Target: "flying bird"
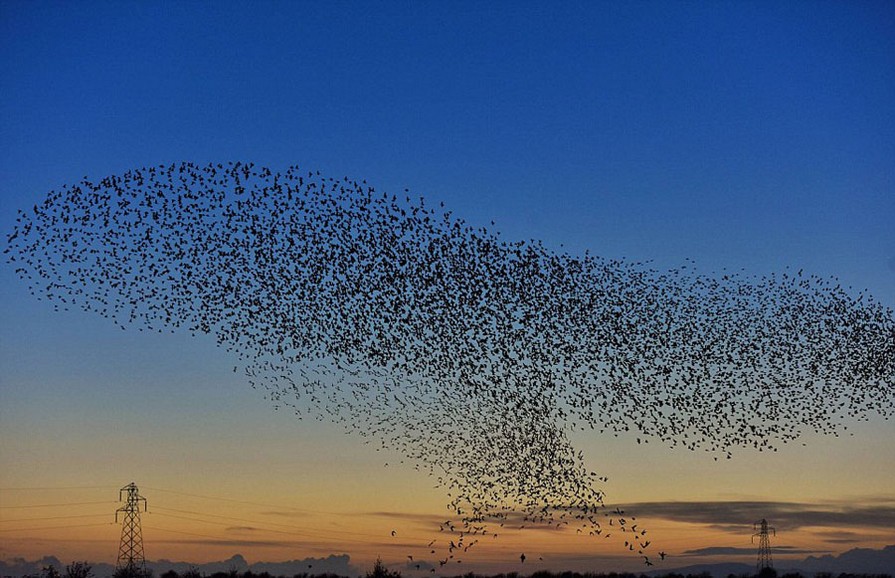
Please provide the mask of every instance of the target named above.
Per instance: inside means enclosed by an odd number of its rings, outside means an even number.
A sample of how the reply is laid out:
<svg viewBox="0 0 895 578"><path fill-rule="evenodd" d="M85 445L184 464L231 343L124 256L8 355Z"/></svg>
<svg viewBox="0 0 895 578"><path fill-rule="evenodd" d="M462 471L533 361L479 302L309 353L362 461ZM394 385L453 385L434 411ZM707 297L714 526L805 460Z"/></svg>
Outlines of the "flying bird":
<svg viewBox="0 0 895 578"><path fill-rule="evenodd" d="M743 273L698 274L691 261L663 271L645 262L553 251L538 241L509 241L490 229L474 227L424 198L378 192L364 181L331 178L293 166L279 172L242 161L199 165L187 162L144 166L96 180L83 179L50 192L46 198L21 214L6 239L5 258L35 295L64 308L81 308L126 328L208 335L233 355L239 372L278 408L333 421L377 449L392 449L447 488L453 518L441 526L463 539L520 516L526 524L558 524L578 513L590 535L601 535L598 512L624 530L620 511L606 508L600 483L608 478L589 469L567 435L571 428L730 457L738 449L771 451L810 432L838 435L847 420L892 416L895 385L895 324L892 312L864 293L855 295L837 281L800 270L759 277Z"/></svg>

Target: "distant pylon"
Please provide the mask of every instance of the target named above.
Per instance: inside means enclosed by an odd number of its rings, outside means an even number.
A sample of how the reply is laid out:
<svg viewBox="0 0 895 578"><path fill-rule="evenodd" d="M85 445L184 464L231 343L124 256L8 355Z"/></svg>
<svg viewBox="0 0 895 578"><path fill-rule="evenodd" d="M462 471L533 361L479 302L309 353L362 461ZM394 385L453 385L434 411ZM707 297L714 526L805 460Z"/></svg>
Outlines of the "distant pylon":
<svg viewBox="0 0 895 578"><path fill-rule="evenodd" d="M759 546L757 568L759 572L766 568L773 568L768 531L772 531L776 537L776 531L774 527L769 527L766 518L753 524L753 530L760 529L760 531L752 535L752 541L753 545L755 536L759 536Z"/></svg>
<svg viewBox="0 0 895 578"><path fill-rule="evenodd" d="M146 512L147 503L146 498L140 496L136 484L132 483L120 489L118 500L122 500L123 493L128 492L125 505L117 509L115 519L117 524L119 513L123 514L121 539L116 570L122 571L129 577L146 576L145 562L141 528L139 504L142 500Z"/></svg>

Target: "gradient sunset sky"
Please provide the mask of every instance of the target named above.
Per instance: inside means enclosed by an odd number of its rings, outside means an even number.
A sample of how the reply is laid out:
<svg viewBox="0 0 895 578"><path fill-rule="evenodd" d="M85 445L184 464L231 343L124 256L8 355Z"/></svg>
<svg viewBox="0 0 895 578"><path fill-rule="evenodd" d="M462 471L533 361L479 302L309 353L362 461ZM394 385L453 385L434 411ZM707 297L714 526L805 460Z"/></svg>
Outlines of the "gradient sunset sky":
<svg viewBox="0 0 895 578"><path fill-rule="evenodd" d="M540 2L2 2L0 13L0 231L11 232L18 209L27 209L64 184L160 163L244 160L282 170L293 163L335 177L366 179L383 192L410 189L479 227L494 220L504 239L541 239L547 247L676 267L689 257L703 273L742 268L757 276L793 267L840 281L895 308L895 5L891 2ZM348 553L359 569L377 558L402 569L408 554L424 560L447 512L445 491L395 454L378 452L332 425L279 412L232 370L235 361L210 338L123 331L107 320L81 311L58 312L32 296L4 261L0 279L0 559L43 557L115 562L120 530L113 522L119 488L134 480L149 503L142 525L147 558L204 562L242 553L251 563ZM607 503L635 512L669 567L723 559L753 562L752 522L766 517L777 529L776 559L895 545L895 423L879 419L854 425L838 437L809 436L774 453L738 452L731 461L625 438L575 436L592 469L608 475ZM640 557L624 555L619 543L544 528L525 528L478 546L452 574L466 571L641 570Z"/></svg>

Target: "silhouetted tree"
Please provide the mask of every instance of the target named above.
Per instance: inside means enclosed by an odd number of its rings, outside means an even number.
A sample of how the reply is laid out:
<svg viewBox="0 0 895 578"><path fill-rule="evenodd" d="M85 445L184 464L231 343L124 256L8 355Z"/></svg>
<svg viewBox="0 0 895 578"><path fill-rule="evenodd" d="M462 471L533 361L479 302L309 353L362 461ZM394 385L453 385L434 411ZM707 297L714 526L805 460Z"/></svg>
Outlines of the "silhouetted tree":
<svg viewBox="0 0 895 578"><path fill-rule="evenodd" d="M58 569L56 569L54 565L51 564L41 569L41 578L61 578L61 575Z"/></svg>
<svg viewBox="0 0 895 578"><path fill-rule="evenodd" d="M65 567L65 578L93 578L93 567L85 561L83 562L73 562Z"/></svg>
<svg viewBox="0 0 895 578"><path fill-rule="evenodd" d="M366 578L400 578L401 576L400 572L388 570L382 562L381 558L377 557L373 570L366 574Z"/></svg>

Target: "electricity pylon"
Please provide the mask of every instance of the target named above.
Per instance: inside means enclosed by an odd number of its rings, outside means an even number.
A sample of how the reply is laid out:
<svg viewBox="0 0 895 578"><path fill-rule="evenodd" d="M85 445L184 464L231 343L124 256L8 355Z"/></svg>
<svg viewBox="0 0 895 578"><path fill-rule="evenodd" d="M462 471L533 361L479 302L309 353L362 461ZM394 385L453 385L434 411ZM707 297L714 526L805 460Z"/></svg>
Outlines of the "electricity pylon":
<svg viewBox="0 0 895 578"><path fill-rule="evenodd" d="M116 575L119 571L129 577L146 576L146 571L140 517L139 505L142 500L146 512L147 502L145 497L140 496L136 484L132 483L120 489L118 500L122 501L122 495L127 491L127 496L125 505L117 509L115 519L117 524L119 513L123 514L121 539L118 557Z"/></svg>
<svg viewBox="0 0 895 578"><path fill-rule="evenodd" d="M773 568L768 531L772 531L776 537L776 531L774 527L769 527L766 518L753 524L753 530L760 529L760 531L752 535L752 541L753 545L755 536L759 536L759 546L757 568L759 573L766 568Z"/></svg>

